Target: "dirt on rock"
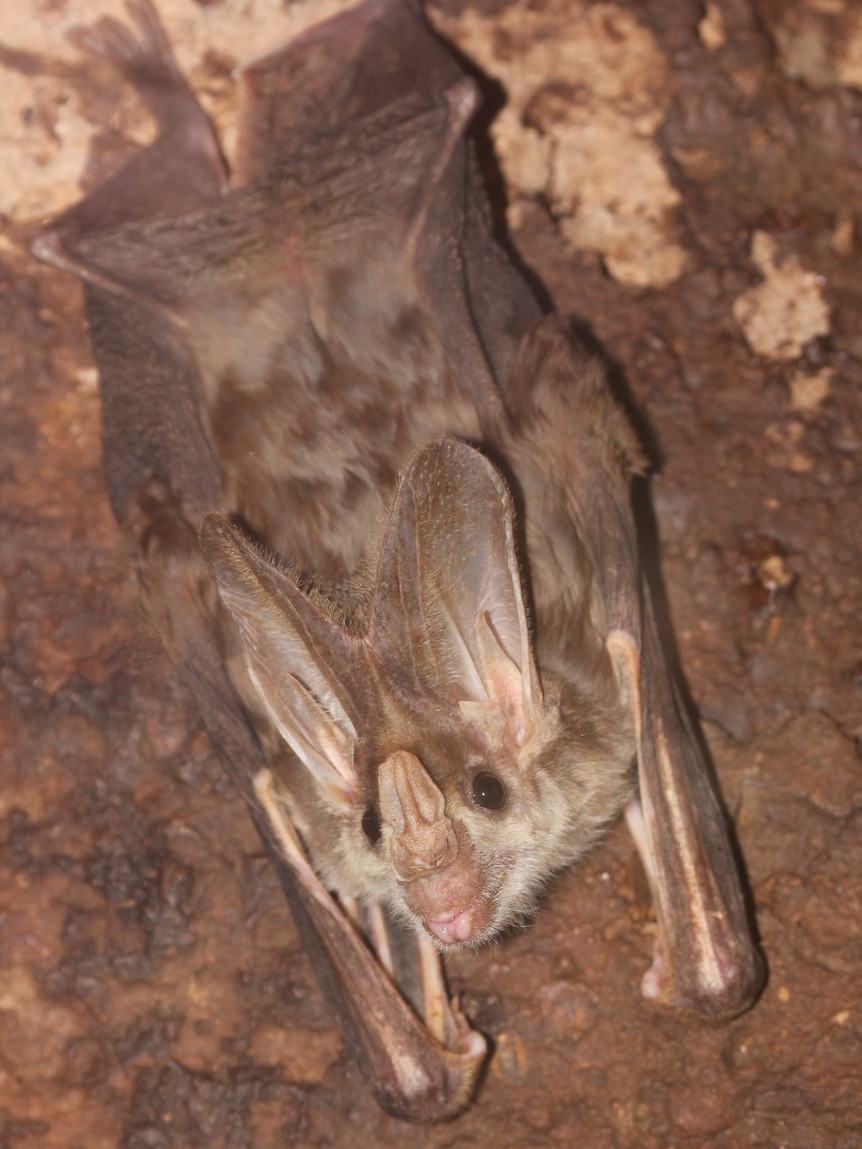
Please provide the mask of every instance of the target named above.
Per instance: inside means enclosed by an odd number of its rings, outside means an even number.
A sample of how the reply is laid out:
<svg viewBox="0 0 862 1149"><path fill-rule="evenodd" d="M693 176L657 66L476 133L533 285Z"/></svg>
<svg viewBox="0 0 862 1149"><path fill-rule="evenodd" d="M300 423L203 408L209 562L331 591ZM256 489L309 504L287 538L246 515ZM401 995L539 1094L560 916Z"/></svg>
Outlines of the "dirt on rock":
<svg viewBox="0 0 862 1149"><path fill-rule="evenodd" d="M492 130L506 188L511 239L561 311L574 315L602 346L639 420L655 469L650 488L667 595L681 659L744 859L770 978L756 1007L731 1023L716 1026L648 1004L638 991L656 933L645 877L624 827L557 883L530 928L447 964L452 988L495 1049L475 1105L453 1124L415 1130L380 1112L344 1049L257 839L159 645L140 620L126 546L111 516L101 474L97 385L77 282L35 264L25 252L28 229L97 178L109 146L87 154L88 141L145 130L103 77L75 72L62 27L97 15L94 3L28 1L0 19L0 88L5 101L0 300L0 1149L267 1149L272 1145L636 1149L860 1149L862 1145L862 340L862 14L852 0L619 0L615 3L446 1L433 18L510 98ZM274 26L331 12L333 5L171 1L179 29L205 28L192 76L216 111L229 115L231 51L270 18Z"/></svg>

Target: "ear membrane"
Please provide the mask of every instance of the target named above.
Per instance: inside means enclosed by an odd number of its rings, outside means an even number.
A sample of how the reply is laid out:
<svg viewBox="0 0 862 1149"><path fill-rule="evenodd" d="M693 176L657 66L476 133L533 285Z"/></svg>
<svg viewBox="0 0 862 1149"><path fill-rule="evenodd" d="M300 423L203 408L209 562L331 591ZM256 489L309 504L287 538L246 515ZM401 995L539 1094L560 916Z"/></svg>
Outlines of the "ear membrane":
<svg viewBox="0 0 862 1149"><path fill-rule="evenodd" d="M528 741L543 711L542 695L531 644L515 547L511 499L500 474L482 454L461 441L448 439L426 443L412 457L401 480L382 548L370 641L386 663L397 666L400 678L412 678L412 690L434 694L454 703L494 741L507 734L520 746Z"/></svg>
<svg viewBox="0 0 862 1149"><path fill-rule="evenodd" d="M252 544L222 516L210 515L204 522L201 535L202 549L217 582L219 594L240 632L249 675L265 709L283 737L316 780L323 796L334 804L348 804L358 787L353 761L356 730L336 666L347 675L352 652L350 638L313 606L290 578L260 554Z"/></svg>

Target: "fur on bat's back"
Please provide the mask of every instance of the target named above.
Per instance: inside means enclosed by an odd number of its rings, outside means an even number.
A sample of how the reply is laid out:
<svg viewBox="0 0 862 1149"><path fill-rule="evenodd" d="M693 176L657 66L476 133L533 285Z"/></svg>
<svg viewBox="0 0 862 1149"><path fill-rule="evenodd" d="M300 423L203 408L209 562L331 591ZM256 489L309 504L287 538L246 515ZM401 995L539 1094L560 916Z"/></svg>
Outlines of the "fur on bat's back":
<svg viewBox="0 0 862 1149"><path fill-rule="evenodd" d="M453 434L475 441L479 433L477 414L453 374L438 339L421 306L410 269L395 248L386 260L386 240L382 236L373 259L357 259L355 249L341 249L341 263L312 269L317 282L294 294L289 287L263 297L216 330L209 322L204 329L213 334L197 354L205 376L210 430L223 470L225 507L280 553L326 582L339 582L354 575L366 557L371 539L379 532L398 477L412 451L426 439Z"/></svg>

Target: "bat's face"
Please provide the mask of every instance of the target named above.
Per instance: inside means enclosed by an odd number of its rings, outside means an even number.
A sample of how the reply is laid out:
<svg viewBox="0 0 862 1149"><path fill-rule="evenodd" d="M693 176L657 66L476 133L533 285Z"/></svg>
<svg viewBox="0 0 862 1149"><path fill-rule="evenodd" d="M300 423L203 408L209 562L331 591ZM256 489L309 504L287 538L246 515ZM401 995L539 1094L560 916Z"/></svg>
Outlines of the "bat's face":
<svg viewBox="0 0 862 1149"><path fill-rule="evenodd" d="M593 727L562 733L558 706L548 710L545 725L518 754L490 744L477 729L435 733L413 750L393 750L375 768L358 763L358 774L370 778L355 794L336 798L315 786L295 789L291 812L308 837L314 864L331 888L369 902L378 902L416 929L424 930L442 949L481 945L530 915L551 876L586 852L619 809L631 787L632 739L624 721L600 733ZM298 807L295 800L298 789L305 791Z"/></svg>
<svg viewBox="0 0 862 1149"><path fill-rule="evenodd" d="M527 729L509 721L507 714L494 703L461 703L462 714L444 721L438 712L435 729L411 740L412 750L396 749L383 758L377 770L377 799L360 814L366 850L385 862L377 898L417 928L423 929L443 948L481 944L528 916L552 874L588 850L605 824L617 813L629 786L633 745L625 720L571 724L571 709L562 720L558 690L548 683L540 710Z"/></svg>
<svg viewBox="0 0 862 1149"><path fill-rule="evenodd" d="M524 854L529 841L530 807L511 757L498 746L496 754L478 753L467 738L448 747L435 746L438 769L432 773L417 754L399 750L384 759L377 774L381 830L380 845L396 883L390 905L445 947L483 942L525 908Z"/></svg>

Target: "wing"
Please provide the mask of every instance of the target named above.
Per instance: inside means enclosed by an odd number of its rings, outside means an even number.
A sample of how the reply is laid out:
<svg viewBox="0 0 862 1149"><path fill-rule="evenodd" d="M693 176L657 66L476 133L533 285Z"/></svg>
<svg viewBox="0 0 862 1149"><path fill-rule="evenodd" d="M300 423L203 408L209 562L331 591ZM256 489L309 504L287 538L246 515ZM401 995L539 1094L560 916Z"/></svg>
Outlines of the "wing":
<svg viewBox="0 0 862 1149"><path fill-rule="evenodd" d="M710 1017L730 1017L752 1004L763 982L764 968L755 945L728 827L698 735L669 667L657 627L650 589L642 568L629 495L630 478L643 468L640 451L628 422L612 398L601 367L581 350L560 318L551 317L536 326L522 345L521 376L513 391L519 431L509 451L525 495L528 538L556 539L556 555L585 551L594 575L593 624L602 636L637 738L638 796L629 804L628 819L650 880L659 927L656 959L643 984L644 995L693 1009ZM532 565L541 650L542 617L557 617L558 588L548 586L541 560ZM574 583L583 579L574 566L566 577Z"/></svg>

